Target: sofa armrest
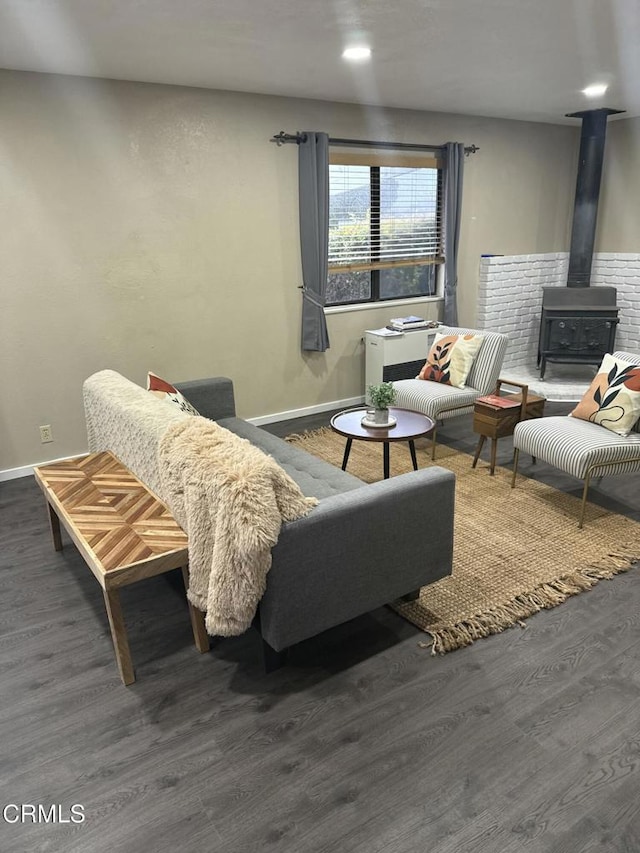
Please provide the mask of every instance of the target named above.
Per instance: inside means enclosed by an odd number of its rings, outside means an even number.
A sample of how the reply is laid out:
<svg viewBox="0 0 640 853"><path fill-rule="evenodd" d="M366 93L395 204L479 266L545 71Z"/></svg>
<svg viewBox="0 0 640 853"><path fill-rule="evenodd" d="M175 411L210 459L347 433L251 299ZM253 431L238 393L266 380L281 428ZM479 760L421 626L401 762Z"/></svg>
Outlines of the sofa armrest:
<svg viewBox="0 0 640 853"><path fill-rule="evenodd" d="M233 383L231 379L224 377L215 377L211 378L194 380L173 384L198 411L202 416L215 420L236 416Z"/></svg>
<svg viewBox="0 0 640 853"><path fill-rule="evenodd" d="M273 561L267 580L267 588L260 605L260 629L263 637L274 649L279 650L383 605L451 573L452 569L455 476L447 470L435 466L381 481L325 499L305 517L283 526L278 543L272 551Z"/></svg>

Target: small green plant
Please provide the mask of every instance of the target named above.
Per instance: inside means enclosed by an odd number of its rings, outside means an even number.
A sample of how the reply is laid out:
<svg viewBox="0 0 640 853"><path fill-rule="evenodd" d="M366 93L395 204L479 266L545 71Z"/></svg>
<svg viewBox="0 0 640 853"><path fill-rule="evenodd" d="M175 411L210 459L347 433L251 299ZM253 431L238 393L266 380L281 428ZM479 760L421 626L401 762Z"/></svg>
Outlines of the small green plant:
<svg viewBox="0 0 640 853"><path fill-rule="evenodd" d="M384 382L380 385L368 385L368 392L371 403L376 409L386 409L395 401L396 393L394 386L391 382Z"/></svg>

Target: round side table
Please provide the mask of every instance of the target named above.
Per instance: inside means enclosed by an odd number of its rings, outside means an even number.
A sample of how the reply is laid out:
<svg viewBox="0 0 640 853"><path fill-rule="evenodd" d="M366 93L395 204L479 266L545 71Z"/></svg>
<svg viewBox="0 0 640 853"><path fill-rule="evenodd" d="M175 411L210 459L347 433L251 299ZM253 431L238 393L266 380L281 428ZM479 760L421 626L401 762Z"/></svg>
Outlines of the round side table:
<svg viewBox="0 0 640 853"><path fill-rule="evenodd" d="M342 471L346 469L353 440L358 440L383 443L383 473L385 479L389 478L389 446L391 442L408 441L413 467L417 472L418 468L414 440L431 432L435 425L434 420L421 413L401 408L389 407L390 415L397 420L395 425L390 427L364 427L361 422L368 409L363 407L344 411L332 416L330 423L332 430L347 438L342 465Z"/></svg>

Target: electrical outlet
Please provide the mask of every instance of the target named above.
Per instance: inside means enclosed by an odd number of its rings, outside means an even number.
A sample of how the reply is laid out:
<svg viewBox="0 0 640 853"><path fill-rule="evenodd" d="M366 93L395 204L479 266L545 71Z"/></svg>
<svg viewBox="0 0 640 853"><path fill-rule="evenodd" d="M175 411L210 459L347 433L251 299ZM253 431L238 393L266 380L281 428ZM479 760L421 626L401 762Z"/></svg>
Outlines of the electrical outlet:
<svg viewBox="0 0 640 853"><path fill-rule="evenodd" d="M40 425L40 431L41 443L49 443L54 441L53 436L52 429L51 425Z"/></svg>

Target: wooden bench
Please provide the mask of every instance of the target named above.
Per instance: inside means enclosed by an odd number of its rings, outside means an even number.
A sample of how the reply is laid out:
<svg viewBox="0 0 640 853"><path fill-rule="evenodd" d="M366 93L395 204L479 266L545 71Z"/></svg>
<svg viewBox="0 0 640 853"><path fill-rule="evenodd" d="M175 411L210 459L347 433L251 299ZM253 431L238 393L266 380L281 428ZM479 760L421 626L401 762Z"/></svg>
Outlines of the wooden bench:
<svg viewBox="0 0 640 853"><path fill-rule="evenodd" d="M181 567L186 588L188 584L188 555L186 535L173 518L167 507L110 452L101 452L34 468L35 479L46 497L54 546L57 551L62 550L61 523L77 547L102 588L118 667L123 684L128 685L136 681L119 595L119 588ZM209 651L209 639L205 631L203 614L189 603L189 611L196 648L201 652Z"/></svg>

